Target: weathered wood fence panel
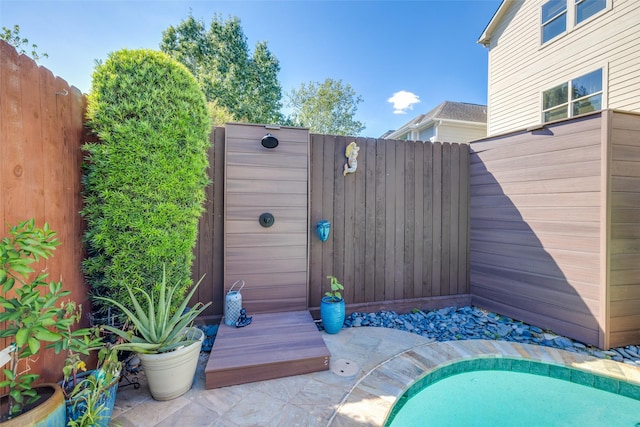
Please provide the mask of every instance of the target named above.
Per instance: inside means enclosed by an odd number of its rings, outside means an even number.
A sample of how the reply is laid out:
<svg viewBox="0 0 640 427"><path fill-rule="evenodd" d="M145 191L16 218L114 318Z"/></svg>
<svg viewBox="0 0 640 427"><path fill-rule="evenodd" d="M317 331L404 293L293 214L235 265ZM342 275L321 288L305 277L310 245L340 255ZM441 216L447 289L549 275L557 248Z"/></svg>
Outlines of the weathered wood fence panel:
<svg viewBox="0 0 640 427"><path fill-rule="evenodd" d="M198 239L194 252L194 259L192 269L192 277L195 283L202 278L202 282L193 298L193 302L208 302L212 300L213 304L202 314L203 317L220 315L223 311L222 299L223 291L223 277L224 224L224 188L223 184L224 174L225 129L220 127L213 130L210 136L211 145L208 153L210 165L208 171L210 182L206 189L205 211L202 215L199 222Z"/></svg>
<svg viewBox="0 0 640 427"><path fill-rule="evenodd" d="M89 312L86 285L80 268L83 257L82 237L84 228L80 213L82 207L81 188L81 167L82 159L81 146L85 140L84 122L85 100L80 91L23 55L18 55L14 48L0 40L0 238L7 236L7 225L15 225L24 219L35 218L38 227L48 222L52 230L56 231L61 244L54 252L53 257L40 265L48 271L50 280L62 280L65 288L72 292L69 298L83 304L85 314ZM45 381L60 380L64 359L63 353L55 357L53 351L46 350L30 361L31 372L41 373ZM0 341L0 349L5 348L9 343Z"/></svg>
<svg viewBox="0 0 640 427"><path fill-rule="evenodd" d="M469 193L468 162L468 147L456 144L366 139L313 134L311 138L311 229L323 218L332 224L329 240L323 243L313 232L310 241L310 307L319 307L321 297L328 288L327 275L336 275L345 285L345 297L348 304L375 307L389 301L462 295L469 293L468 268L468 247L469 227L467 210ZM357 172L343 176L343 166L346 161L345 148L353 140L360 147Z"/></svg>

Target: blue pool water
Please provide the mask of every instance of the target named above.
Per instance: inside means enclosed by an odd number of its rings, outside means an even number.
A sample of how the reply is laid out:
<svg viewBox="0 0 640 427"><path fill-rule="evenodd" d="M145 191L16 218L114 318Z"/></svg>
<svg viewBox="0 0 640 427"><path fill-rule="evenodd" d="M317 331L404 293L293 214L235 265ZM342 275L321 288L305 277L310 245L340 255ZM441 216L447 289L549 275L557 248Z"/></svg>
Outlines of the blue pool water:
<svg viewBox="0 0 640 427"><path fill-rule="evenodd" d="M417 386L422 390L410 389L394 408L388 426L393 427L426 426L451 427L545 426L573 426L640 427L640 402L639 397L640 387L633 385L567 368L556 371L563 376L570 376L565 380L549 376L549 365L531 362L528 366L541 371L541 375L508 370L472 370L449 367L432 378L427 378ZM578 381L600 387L588 386L571 381ZM456 370L468 372L451 373Z"/></svg>

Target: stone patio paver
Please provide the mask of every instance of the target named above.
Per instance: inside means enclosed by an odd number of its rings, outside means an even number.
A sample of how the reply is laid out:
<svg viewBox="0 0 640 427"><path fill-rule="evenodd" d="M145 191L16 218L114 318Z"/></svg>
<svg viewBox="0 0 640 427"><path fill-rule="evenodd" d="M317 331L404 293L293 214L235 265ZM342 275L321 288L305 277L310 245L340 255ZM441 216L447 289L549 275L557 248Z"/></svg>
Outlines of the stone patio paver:
<svg viewBox="0 0 640 427"><path fill-rule="evenodd" d="M187 394L171 401L160 402L152 400L142 372L140 376L141 387L137 390L127 387L119 390L110 426L162 427L167 426L191 427L294 426L314 427L365 426L382 426L396 401L411 384L438 367L458 361L482 357L523 359L522 364L540 360L556 367L568 366L587 372L610 376L640 384L640 369L616 362L534 345L495 341L478 340L438 342L407 332L386 328L365 327L342 329L337 335L321 334L331 353L332 364L337 361L350 363L348 375L341 375L338 369L209 390L205 390L204 369L207 358L201 357L193 387Z"/></svg>

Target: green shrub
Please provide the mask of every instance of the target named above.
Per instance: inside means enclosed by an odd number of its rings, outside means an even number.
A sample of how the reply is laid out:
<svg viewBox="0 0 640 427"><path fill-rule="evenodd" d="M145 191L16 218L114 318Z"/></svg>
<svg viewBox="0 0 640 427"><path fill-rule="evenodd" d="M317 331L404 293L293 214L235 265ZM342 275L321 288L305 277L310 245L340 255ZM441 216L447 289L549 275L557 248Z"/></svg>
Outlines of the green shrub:
<svg viewBox="0 0 640 427"><path fill-rule="evenodd" d="M184 66L163 53L150 50L125 50L112 53L104 63L96 66L88 99L88 124L100 141L85 144L86 156L84 164L84 208L82 213L87 222L85 238L87 257L83 264L83 269L94 295L110 297L131 308L126 286L148 288L162 277L159 265L166 265L167 281L181 284L181 295L191 284L190 271L193 259L192 251L197 239L198 219L203 209L207 176L210 123L205 98L193 76ZM104 313L107 307L97 302L97 310Z"/></svg>

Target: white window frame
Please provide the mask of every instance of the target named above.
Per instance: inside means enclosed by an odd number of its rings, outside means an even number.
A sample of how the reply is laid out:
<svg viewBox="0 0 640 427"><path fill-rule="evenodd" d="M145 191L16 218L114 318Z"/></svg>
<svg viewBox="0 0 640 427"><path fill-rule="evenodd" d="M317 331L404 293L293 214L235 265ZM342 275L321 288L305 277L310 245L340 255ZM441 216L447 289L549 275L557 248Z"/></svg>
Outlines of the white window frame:
<svg viewBox="0 0 640 427"><path fill-rule="evenodd" d="M607 11L611 9L612 4L612 0L605 0L605 7L579 22L577 22L578 18L577 10L579 4L583 3L590 0L573 0L573 8L574 14L573 12L574 17L572 21L574 26L577 27L582 25L594 19Z"/></svg>
<svg viewBox="0 0 640 427"><path fill-rule="evenodd" d="M553 16L549 19L543 22L543 18L542 11L544 6L554 0L546 0L540 7L540 40L542 45L546 44L550 42L567 33L569 28L568 21L568 10L569 10L566 3L563 11ZM564 19L565 23L565 30L562 32L545 41L544 38L544 30L545 26L558 19ZM568 1L574 1L570 0Z"/></svg>
<svg viewBox="0 0 640 427"><path fill-rule="evenodd" d="M540 107L541 115L540 117L541 123L549 123L558 120L565 120L577 116L573 114L573 105L583 99L598 95L601 95L601 109L596 111L601 111L607 108L607 93L608 71L608 67L604 64L602 67L594 68L590 70L576 75L567 81L561 82L548 87L540 92ZM576 99L571 99L573 81L598 70L601 70L602 74L602 81L600 91L592 93ZM567 92L567 101L544 110L544 93L565 83L568 85ZM567 110L567 114L565 118L547 121L545 121L545 113L564 106Z"/></svg>
<svg viewBox="0 0 640 427"><path fill-rule="evenodd" d="M611 10L613 6L613 0L606 0L606 4L604 8L578 23L577 20L577 9L579 4L588 0L564 0L567 2L564 13L565 25L565 31L546 41L543 38L543 32L544 24L548 24L561 14L557 15L543 23L542 20L542 7L550 1L546 0L541 5L539 8L539 34L540 46L541 48L551 44L557 40L562 38L576 29L586 25Z"/></svg>

